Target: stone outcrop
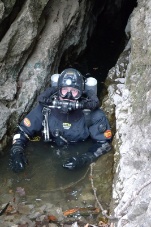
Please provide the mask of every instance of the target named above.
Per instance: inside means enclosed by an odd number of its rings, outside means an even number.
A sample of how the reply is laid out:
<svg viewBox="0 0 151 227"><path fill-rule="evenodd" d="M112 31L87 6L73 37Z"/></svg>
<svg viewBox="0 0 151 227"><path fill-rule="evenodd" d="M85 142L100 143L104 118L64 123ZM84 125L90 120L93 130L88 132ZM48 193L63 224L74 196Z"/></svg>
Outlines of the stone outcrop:
<svg viewBox="0 0 151 227"><path fill-rule="evenodd" d="M114 215L118 218L117 227L131 227L142 226L149 227L151 224L151 197L150 193L151 187L151 173L150 169L151 157L151 145L150 147L151 137L150 133L151 129L151 106L150 102L151 98L151 80L150 74L151 70L150 63L150 50L151 42L150 23L151 17L150 13L151 9L151 0L143 1L138 1L138 6L133 12L130 18L127 28L127 34L131 34L131 38L127 46L121 55L115 67L110 70L108 76L106 83L108 87L108 96L104 101L110 105L112 111L115 107L116 131L113 142L115 150L115 160L113 190L113 201ZM128 26L130 29L130 33L129 32Z"/></svg>

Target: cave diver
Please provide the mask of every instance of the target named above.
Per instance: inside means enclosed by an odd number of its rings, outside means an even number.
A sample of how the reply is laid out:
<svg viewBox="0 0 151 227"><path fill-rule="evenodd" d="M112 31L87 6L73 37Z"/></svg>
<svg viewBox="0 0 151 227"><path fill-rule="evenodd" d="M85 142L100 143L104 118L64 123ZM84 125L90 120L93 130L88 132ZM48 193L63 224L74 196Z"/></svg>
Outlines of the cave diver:
<svg viewBox="0 0 151 227"><path fill-rule="evenodd" d="M76 143L80 141L85 141L88 137L92 139L93 143L91 147L84 154L76 155L65 160L62 166L67 169L71 170L83 167L97 160L98 157L105 154L111 150L111 142L112 134L108 120L103 110L99 106L99 100L93 85L91 81L88 85L88 79L84 78L78 70L71 68L67 68L60 74L53 74L58 76L53 85L53 82L38 98L38 105L26 115L19 125L13 137L13 141L10 153L10 160L9 165L14 172L19 172L24 170L26 165L28 162L25 153L25 149L29 140L31 141L35 136L39 135L43 138L45 142L55 142L58 146L62 146L66 144ZM83 110L89 110L86 112Z"/></svg>

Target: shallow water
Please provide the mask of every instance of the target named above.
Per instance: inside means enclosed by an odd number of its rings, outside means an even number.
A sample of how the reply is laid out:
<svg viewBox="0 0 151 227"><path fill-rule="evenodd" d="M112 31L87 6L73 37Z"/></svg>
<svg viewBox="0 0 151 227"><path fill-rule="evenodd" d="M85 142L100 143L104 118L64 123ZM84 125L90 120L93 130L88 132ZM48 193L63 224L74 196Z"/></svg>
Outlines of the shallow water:
<svg viewBox="0 0 151 227"><path fill-rule="evenodd" d="M16 174L11 171L8 167L8 155L1 157L0 161L1 169L0 178L0 182L3 187L1 191L7 192L7 187L10 189L15 190L16 187L22 187L25 189L26 195L32 196L37 195L38 199L42 193L55 191L61 189L65 188L76 183L86 172L86 168L80 170L74 171L68 171L62 167L63 160L70 156L78 154L81 149L86 151L88 147L88 142L87 144L83 143L66 146L62 148L55 147L48 143L40 142L34 142L30 143L26 150L26 154L29 160L29 164L24 172Z"/></svg>
<svg viewBox="0 0 151 227"><path fill-rule="evenodd" d="M59 148L48 143L40 142L31 142L27 148L26 152L29 162L29 164L24 172L16 174L11 171L8 166L8 158L9 160L8 152L3 156L1 156L0 161L1 170L0 175L0 183L1 187L0 192L0 205L7 203L12 200L15 196L18 188L22 188L26 194L20 197L20 199L28 204L33 204L36 206L41 206L46 203L50 203L56 206L60 207L64 210L73 208L78 207L96 206L96 201L94 197L89 177L90 171L89 166L74 171L70 171L63 168L62 165L63 161L68 157L78 154L86 152L91 145L91 141L88 141L77 144L70 145L62 148ZM112 153L105 155L98 160L96 166L94 170L94 177L95 183L98 189L98 193L103 203L107 208L110 200L111 188L112 174L111 170L113 161Z"/></svg>

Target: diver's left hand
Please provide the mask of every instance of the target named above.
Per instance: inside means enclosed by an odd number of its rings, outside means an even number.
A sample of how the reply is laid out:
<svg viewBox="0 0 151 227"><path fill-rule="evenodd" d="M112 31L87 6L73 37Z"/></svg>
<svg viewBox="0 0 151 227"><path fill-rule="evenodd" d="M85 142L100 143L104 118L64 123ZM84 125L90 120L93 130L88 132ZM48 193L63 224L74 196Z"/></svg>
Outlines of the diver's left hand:
<svg viewBox="0 0 151 227"><path fill-rule="evenodd" d="M75 169L77 167L78 161L76 157L72 157L68 159L67 159L63 165L63 167L68 169L71 170Z"/></svg>
<svg viewBox="0 0 151 227"><path fill-rule="evenodd" d="M66 160L66 161L63 165L63 167L68 169L71 170L80 168L84 166L88 163L88 160L86 155L82 155L80 156L72 157Z"/></svg>

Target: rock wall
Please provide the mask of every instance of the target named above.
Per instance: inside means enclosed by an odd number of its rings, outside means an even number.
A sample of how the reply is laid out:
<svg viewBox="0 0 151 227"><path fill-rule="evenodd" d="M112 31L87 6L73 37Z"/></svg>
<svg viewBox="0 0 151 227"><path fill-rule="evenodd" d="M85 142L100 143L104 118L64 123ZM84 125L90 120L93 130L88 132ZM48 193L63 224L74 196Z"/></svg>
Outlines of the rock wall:
<svg viewBox="0 0 151 227"><path fill-rule="evenodd" d="M151 129L151 64L150 66L151 56L150 52L151 50L151 0L143 0L138 1L138 5L133 12L130 18L129 23L126 28L126 33L131 35L130 41L121 55L115 67L110 70L108 76L106 83L108 87L108 95L104 100L104 105L108 106L107 110L112 112L110 114L114 113L115 108L116 131L113 143L115 150L114 182L113 183L113 203L112 203L114 214L118 221L116 222L115 226L120 227L135 227L142 226L147 227L151 226L151 173L150 169L151 161L151 137L150 133Z"/></svg>

